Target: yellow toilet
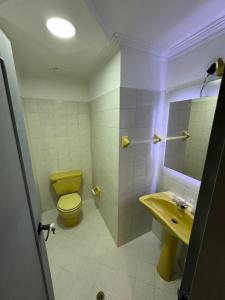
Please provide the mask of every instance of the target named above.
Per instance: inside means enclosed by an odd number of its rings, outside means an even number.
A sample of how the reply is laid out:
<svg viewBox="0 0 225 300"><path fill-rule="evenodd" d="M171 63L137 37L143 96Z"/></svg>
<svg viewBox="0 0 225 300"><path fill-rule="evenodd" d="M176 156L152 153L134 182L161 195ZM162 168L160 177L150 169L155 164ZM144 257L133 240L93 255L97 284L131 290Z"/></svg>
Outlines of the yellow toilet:
<svg viewBox="0 0 225 300"><path fill-rule="evenodd" d="M50 179L52 183L54 189L57 195L60 196L57 205L57 209L60 215L64 222L65 226L70 227L74 225L79 222L81 210L81 196L77 193L80 189L82 180L82 172L79 170L74 170L76 171L61 172L50 175Z"/></svg>

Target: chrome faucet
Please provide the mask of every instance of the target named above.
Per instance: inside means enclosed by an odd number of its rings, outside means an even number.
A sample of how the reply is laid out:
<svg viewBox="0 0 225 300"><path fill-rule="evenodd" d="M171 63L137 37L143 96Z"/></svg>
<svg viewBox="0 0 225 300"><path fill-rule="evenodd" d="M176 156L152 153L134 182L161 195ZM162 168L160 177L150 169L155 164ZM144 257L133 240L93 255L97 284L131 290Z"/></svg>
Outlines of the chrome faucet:
<svg viewBox="0 0 225 300"><path fill-rule="evenodd" d="M185 210L187 207L188 209L188 204L185 202L181 202L183 203L177 203L177 206L182 209Z"/></svg>
<svg viewBox="0 0 225 300"><path fill-rule="evenodd" d="M185 209L188 207L188 203L182 198L177 195L175 195L175 193L173 198L176 204L179 208L184 210Z"/></svg>

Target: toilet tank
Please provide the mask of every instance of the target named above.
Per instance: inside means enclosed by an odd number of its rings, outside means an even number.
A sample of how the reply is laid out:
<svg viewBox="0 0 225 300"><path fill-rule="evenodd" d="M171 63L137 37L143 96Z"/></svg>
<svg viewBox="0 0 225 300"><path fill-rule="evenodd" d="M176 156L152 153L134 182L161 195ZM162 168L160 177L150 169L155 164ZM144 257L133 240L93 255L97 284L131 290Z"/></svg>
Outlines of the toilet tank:
<svg viewBox="0 0 225 300"><path fill-rule="evenodd" d="M81 170L75 170L73 171L61 172L52 174L49 178L52 183L54 189L57 195L61 195L78 192L80 190L82 179L82 174Z"/></svg>

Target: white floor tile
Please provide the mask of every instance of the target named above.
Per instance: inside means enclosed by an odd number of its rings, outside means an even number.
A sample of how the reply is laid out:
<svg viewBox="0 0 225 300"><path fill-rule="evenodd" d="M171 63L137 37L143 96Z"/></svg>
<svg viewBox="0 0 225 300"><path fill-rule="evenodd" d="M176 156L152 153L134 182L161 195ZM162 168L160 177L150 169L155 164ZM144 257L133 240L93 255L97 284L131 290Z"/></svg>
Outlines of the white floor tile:
<svg viewBox="0 0 225 300"><path fill-rule="evenodd" d="M86 258L84 259L82 259L82 265L81 263L79 272L78 277L85 280L92 281L94 285L100 270L100 264L96 261L94 259Z"/></svg>
<svg viewBox="0 0 225 300"><path fill-rule="evenodd" d="M155 300L154 297L154 286L152 285L147 284L137 280L135 282L134 288L133 295L131 299L134 300Z"/></svg>
<svg viewBox="0 0 225 300"><path fill-rule="evenodd" d="M120 252L126 252L133 256L133 257L137 259L139 257L140 249L140 243L135 240L133 241L132 241L118 248Z"/></svg>
<svg viewBox="0 0 225 300"><path fill-rule="evenodd" d="M84 299L87 300L96 300L96 296L98 292L103 291L100 287L99 289L99 285L98 287L97 285L93 287L90 292L88 299ZM105 296L104 300L110 300L111 298L111 294L109 292L105 291L104 292L104 296Z"/></svg>
<svg viewBox="0 0 225 300"><path fill-rule="evenodd" d="M94 287L92 282L87 280L81 279L78 278L74 283L73 287L71 289L68 294L68 298L62 298L59 300L74 300L89 299L93 288Z"/></svg>
<svg viewBox="0 0 225 300"><path fill-rule="evenodd" d="M174 293L175 295L177 288L177 286L175 281L168 282L162 279L159 275L157 271L155 271L155 287L165 292L170 293Z"/></svg>
<svg viewBox="0 0 225 300"><path fill-rule="evenodd" d="M148 263L140 261L138 261L137 265L137 269L136 276L137 280L144 282L144 283L154 285L155 266L152 265Z"/></svg>
<svg viewBox="0 0 225 300"><path fill-rule="evenodd" d="M108 300L169 300L176 299L176 292L180 282L179 280L168 283L161 279L156 271L156 267L160 254L161 246L157 238L151 232L147 233L128 243L118 248L116 246L99 212L95 206L94 201L90 201L83 203L83 218L80 224L72 228L66 228L58 216L56 209L43 213L43 223L55 223L56 227L56 235L50 235L49 239L46 244L56 300L95 300L97 293L102 290L105 294L105 299Z"/></svg>
<svg viewBox="0 0 225 300"><path fill-rule="evenodd" d="M134 288L134 284L135 280L134 278L127 275L125 275L121 273L117 273L115 282L113 288L112 294L111 295L111 299L114 300L127 300L132 299L133 292Z"/></svg>
<svg viewBox="0 0 225 300"><path fill-rule="evenodd" d="M50 267L50 271L53 283L57 280L57 278L59 275L62 269L61 267L55 264L51 264Z"/></svg>
<svg viewBox="0 0 225 300"><path fill-rule="evenodd" d="M112 250L114 251L107 252L99 261L104 265L128 275L135 277L136 273L137 261L133 256L128 253L121 253L121 252L117 250Z"/></svg>
<svg viewBox="0 0 225 300"><path fill-rule="evenodd" d="M67 257L67 259L65 261L64 265L62 267L66 270L72 273L73 273L74 276L79 277L80 271L81 268L83 263L85 263L85 261L75 253Z"/></svg>
<svg viewBox="0 0 225 300"><path fill-rule="evenodd" d="M73 274L65 270L61 269L60 272L53 283L54 291L56 300L61 300L74 299L72 298L71 297L71 291L73 290L74 286L77 282L77 278L73 276Z"/></svg>
<svg viewBox="0 0 225 300"><path fill-rule="evenodd" d="M107 267L103 265L102 264L97 275L96 273L96 286L100 289L98 290L102 290L105 292L111 293L116 279L116 276L117 272L113 269Z"/></svg>
<svg viewBox="0 0 225 300"><path fill-rule="evenodd" d="M157 289L156 287L155 292L155 300L177 300L177 298L178 298L176 293L169 293L163 290Z"/></svg>

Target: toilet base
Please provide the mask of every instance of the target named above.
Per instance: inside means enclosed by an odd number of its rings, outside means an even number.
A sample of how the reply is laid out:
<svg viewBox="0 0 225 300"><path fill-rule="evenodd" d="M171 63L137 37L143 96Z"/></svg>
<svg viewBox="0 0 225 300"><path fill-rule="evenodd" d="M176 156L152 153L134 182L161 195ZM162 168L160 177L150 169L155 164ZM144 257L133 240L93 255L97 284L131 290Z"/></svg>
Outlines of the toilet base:
<svg viewBox="0 0 225 300"><path fill-rule="evenodd" d="M72 227L78 224L79 223L79 219L75 218L70 218L72 219L63 219L64 225L67 227Z"/></svg>
<svg viewBox="0 0 225 300"><path fill-rule="evenodd" d="M58 211L60 216L63 221L64 225L67 227L72 227L76 225L80 222L81 212L80 208L79 210L76 211L71 213L63 213L60 211Z"/></svg>

